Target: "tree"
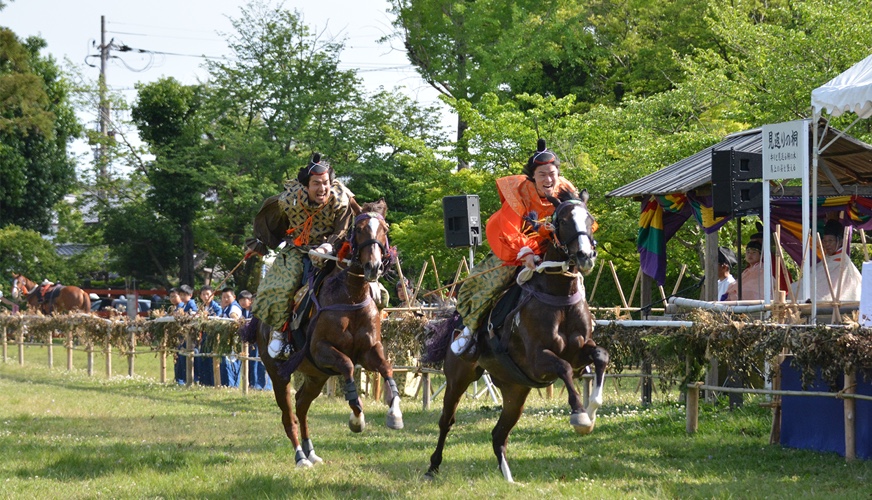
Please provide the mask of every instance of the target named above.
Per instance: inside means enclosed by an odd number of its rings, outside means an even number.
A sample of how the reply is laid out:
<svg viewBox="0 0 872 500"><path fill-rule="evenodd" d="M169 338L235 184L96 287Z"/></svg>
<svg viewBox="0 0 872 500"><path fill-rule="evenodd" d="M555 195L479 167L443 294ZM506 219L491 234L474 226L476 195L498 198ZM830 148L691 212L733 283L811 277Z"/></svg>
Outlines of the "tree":
<svg viewBox="0 0 872 500"><path fill-rule="evenodd" d="M181 283L194 285L194 223L203 205L203 195L208 183L203 174L209 164L208 151L201 143L201 135L206 129L199 112L202 102L202 89L198 86L184 86L172 78L164 78L156 82L137 85L138 99L132 110L132 117L140 131L141 138L149 144L155 156L154 161L141 166L151 186L147 194L148 200L155 211L178 228L180 245L179 258L179 279Z"/></svg>
<svg viewBox="0 0 872 500"><path fill-rule="evenodd" d="M0 28L0 102L4 103L0 111L0 216L0 226L14 224L44 232L48 231L51 218L51 209L71 187L75 180L75 165L67 150L67 144L81 133L81 128L75 117L69 98L69 84L52 58L40 56L40 52L46 45L42 39L32 36L22 43L10 29Z"/></svg>
<svg viewBox="0 0 872 500"><path fill-rule="evenodd" d="M38 232L13 225L8 225L0 229L0 275L2 275L3 291L5 295L10 291L9 287L12 273L22 274L39 284L44 278L61 283L73 283L76 279L76 271L57 255L53 244L41 236Z"/></svg>

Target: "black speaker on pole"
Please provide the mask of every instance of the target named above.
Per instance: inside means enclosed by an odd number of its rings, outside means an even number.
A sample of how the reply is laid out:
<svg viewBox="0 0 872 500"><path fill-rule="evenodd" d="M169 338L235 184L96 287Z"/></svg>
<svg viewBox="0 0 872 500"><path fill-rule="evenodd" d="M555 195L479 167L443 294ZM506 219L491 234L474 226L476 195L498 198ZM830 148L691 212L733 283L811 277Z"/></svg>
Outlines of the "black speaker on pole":
<svg viewBox="0 0 872 500"><path fill-rule="evenodd" d="M754 179L762 179L762 154L731 150L713 150L711 166L712 192L712 205L714 217L737 215L744 215L758 212L762 207L762 181Z"/></svg>
<svg viewBox="0 0 872 500"><path fill-rule="evenodd" d="M442 200L443 210L445 239L446 245L451 248L459 247L479 246L482 241L482 228L480 214L479 195L474 195L444 196Z"/></svg>

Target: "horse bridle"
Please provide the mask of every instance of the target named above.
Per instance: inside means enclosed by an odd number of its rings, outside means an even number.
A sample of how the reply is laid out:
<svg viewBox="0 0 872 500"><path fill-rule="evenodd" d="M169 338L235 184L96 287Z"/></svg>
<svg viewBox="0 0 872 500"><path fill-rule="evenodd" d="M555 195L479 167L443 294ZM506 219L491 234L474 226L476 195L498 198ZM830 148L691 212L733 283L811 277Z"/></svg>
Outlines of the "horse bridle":
<svg viewBox="0 0 872 500"><path fill-rule="evenodd" d="M351 261L360 263L360 253L366 246L377 245L382 251L382 267L386 270L392 264L396 254L396 249L390 246L386 235L385 239L385 243L373 238L357 243L356 238L357 226L360 222L374 218L387 225L386 221L381 214L373 212L367 212L356 216L353 223L353 227L348 239L351 247Z"/></svg>
<svg viewBox="0 0 872 500"><path fill-rule="evenodd" d="M571 256L568 247L582 236L587 236L590 240L595 253L596 247L596 242L590 231L582 230L577 231L568 238L561 238L559 235L559 215L564 207L570 206L583 206L586 210L586 204L580 200L568 200L561 203L555 209L551 218L551 224L556 228L552 235L553 245L565 255ZM592 220L593 218L588 211L588 215Z"/></svg>

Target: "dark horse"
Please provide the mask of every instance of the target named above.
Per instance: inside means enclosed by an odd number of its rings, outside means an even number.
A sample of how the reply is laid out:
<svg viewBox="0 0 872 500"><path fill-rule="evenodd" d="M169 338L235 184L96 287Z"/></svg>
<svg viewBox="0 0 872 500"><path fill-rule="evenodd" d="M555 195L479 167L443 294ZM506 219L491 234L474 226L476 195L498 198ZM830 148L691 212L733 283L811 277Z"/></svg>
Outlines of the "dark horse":
<svg viewBox="0 0 872 500"><path fill-rule="evenodd" d="M37 290L38 285L21 274L13 274L12 298L17 300L20 296L26 298L30 310L35 311L39 310L45 314L80 311L90 314L91 304L89 296L80 288L75 286L53 285L46 292L40 304L40 295Z"/></svg>
<svg viewBox="0 0 872 500"><path fill-rule="evenodd" d="M593 321L586 301L582 277L593 269L596 252L592 232L593 219L587 209L587 192L583 191L580 199L575 193L560 193L560 199L550 200L557 206L552 216L553 236L538 272L523 271L521 276L533 274L522 286L520 301L493 336L483 332L477 346L478 358L470 362L455 355L447 346L456 321L446 321L429 343L427 357L431 362L443 359L446 384L442 413L439 422L439 438L426 477L433 479L438 472L447 434L454 423L458 403L471 383L479 379L486 369L502 394L503 402L501 414L492 432L492 445L500 470L507 481L514 482L506 458L508 436L520 417L527 397L532 387L543 387L558 379L562 380L567 390L571 410L570 423L579 434L587 434L593 431L596 411L601 404L604 372L609 358L605 349L596 346L592 339ZM592 362L595 369L595 386L586 411L572 381Z"/></svg>
<svg viewBox="0 0 872 500"><path fill-rule="evenodd" d="M324 279L323 284L314 296L315 310L308 329L308 338L301 350L285 363L300 363L294 370L304 375L302 385L296 392L296 418L291 413L291 389L287 366L269 356L267 347L270 340L270 328L265 324L256 325L257 344L263 362L273 382L275 397L282 414L282 421L285 432L297 451L295 459L297 467L309 467L323 460L315 454L310 437L307 415L312 401L316 399L330 376L339 375L343 379L345 397L352 411L348 425L353 432L361 432L365 426L365 418L353 377L355 364L359 364L366 370L378 372L385 380L390 390L387 426L393 429L403 428L399 394L392 375L392 365L386 360L381 340L381 315L371 295L373 286L390 264L394 255L388 243L388 226L385 220L387 206L383 199L378 202L364 204L360 215L356 217L349 236L350 252L350 264L345 268L338 266Z"/></svg>

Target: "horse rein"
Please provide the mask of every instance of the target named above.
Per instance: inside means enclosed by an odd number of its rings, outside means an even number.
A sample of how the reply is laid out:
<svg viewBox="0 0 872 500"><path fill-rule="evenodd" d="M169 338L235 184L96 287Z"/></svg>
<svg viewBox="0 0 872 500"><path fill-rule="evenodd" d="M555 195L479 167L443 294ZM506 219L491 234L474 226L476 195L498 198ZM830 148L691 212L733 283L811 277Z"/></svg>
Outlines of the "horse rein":
<svg viewBox="0 0 872 500"><path fill-rule="evenodd" d="M583 206L586 211L586 206L581 200L567 200L558 205L551 217L551 224L556 228L552 235L552 241L557 249L561 251L565 256L570 257L568 246L579 239L582 236L586 236L591 240L591 244L594 249L596 248L596 242L589 231L577 231L568 239L562 239L558 236L559 226L558 216L564 207L569 206ZM588 211L588 215L591 219L592 217Z"/></svg>
<svg viewBox="0 0 872 500"><path fill-rule="evenodd" d="M362 249L376 244L382 251L382 266L385 270L391 265L397 251L388 244L387 234L385 237L385 244L377 239L373 238L357 243L355 238L357 230L357 224L366 220L377 219L387 227L387 223L382 215L374 212L367 212L356 216L353 222L354 226L351 233L348 238L351 248L351 256L350 260L352 263L356 262L360 263L360 253ZM351 274L357 277L364 277L361 275L347 271Z"/></svg>

